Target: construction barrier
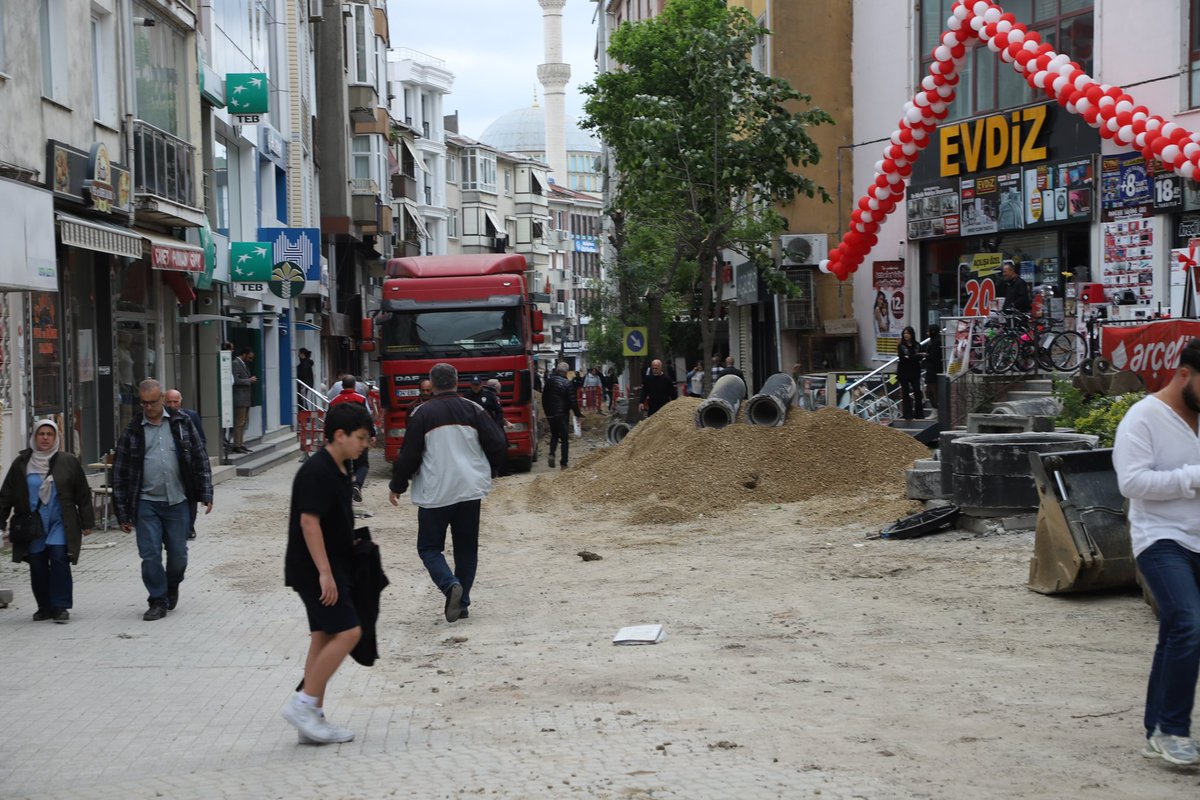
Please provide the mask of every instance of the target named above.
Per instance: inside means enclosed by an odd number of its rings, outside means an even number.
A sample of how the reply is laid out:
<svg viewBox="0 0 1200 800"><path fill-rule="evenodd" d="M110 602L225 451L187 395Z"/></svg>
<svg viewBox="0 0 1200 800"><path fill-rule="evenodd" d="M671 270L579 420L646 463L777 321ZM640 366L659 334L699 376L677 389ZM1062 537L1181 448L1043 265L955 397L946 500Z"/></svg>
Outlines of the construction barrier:
<svg viewBox="0 0 1200 800"><path fill-rule="evenodd" d="M324 422L325 410L306 410L300 409L298 413L298 433L300 448L307 458L315 449L323 445L324 439Z"/></svg>

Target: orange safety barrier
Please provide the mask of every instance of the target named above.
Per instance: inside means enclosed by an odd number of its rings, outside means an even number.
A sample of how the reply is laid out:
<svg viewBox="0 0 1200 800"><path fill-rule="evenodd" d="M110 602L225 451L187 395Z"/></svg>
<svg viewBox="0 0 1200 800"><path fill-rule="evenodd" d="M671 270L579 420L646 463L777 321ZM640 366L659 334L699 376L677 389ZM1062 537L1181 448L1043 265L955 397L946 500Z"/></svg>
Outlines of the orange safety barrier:
<svg viewBox="0 0 1200 800"><path fill-rule="evenodd" d="M298 436L301 449L306 455L310 455L317 447L321 446L324 440L324 411L310 410L298 410Z"/></svg>

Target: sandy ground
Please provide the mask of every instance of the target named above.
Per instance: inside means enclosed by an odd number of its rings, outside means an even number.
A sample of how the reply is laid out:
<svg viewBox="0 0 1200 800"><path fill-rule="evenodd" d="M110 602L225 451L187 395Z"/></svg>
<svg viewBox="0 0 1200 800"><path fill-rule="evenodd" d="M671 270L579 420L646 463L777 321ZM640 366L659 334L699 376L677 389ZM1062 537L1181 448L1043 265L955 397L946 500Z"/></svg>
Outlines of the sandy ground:
<svg viewBox="0 0 1200 800"><path fill-rule="evenodd" d="M397 510L386 502L388 465L376 460L364 502L390 578L380 622L382 659L371 670L372 695L356 699L366 705L409 704L450 728L520 752L539 736L596 741L597 731L585 731L595 708L612 707L640 735L652 735L664 757L725 758L830 772L895 789L865 797L980 798L1196 798L1200 774L1140 756L1142 694L1157 627L1151 613L1136 593L1049 598L1025 589L1032 533L981 537L956 531L909 542L867 539L907 503L866 493L832 508L815 503L699 509L690 521L632 527L620 506L585 506L554 488L561 475L540 462L532 474L503 478L484 506L480 566L470 618L450 625L442 619L442 603L415 554L415 509L404 499ZM220 586L242 593L251 608L257 593L280 590L280 550L292 464L219 488L223 500L209 525L219 526L224 514L238 514L236 556L211 566ZM654 646L614 647L610 637L623 625L662 622L670 638ZM582 561L581 549L600 554L602 560Z"/></svg>

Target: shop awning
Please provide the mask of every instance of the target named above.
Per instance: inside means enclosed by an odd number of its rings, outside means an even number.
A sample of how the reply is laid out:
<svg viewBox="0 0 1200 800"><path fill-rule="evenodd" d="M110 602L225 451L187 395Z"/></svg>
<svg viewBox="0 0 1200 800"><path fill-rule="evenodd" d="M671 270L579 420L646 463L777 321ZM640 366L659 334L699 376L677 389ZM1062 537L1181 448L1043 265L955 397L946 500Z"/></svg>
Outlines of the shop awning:
<svg viewBox="0 0 1200 800"><path fill-rule="evenodd" d="M204 271L203 248L159 234L140 229L134 229L150 243L150 264L156 270L199 273Z"/></svg>
<svg viewBox="0 0 1200 800"><path fill-rule="evenodd" d="M49 191L13 181L0 179L0 291L58 291L58 282L54 222L53 197Z"/></svg>
<svg viewBox="0 0 1200 800"><path fill-rule="evenodd" d="M180 303L186 305L192 302L196 299L196 294L193 288L189 282L185 272L174 270L161 270L160 273L164 283L170 287L175 294Z"/></svg>
<svg viewBox="0 0 1200 800"><path fill-rule="evenodd" d="M420 214L414 206L407 200L404 205L406 213L411 220L420 238L425 239L429 238L429 234Z"/></svg>
<svg viewBox="0 0 1200 800"><path fill-rule="evenodd" d="M128 229L92 220L87 220L63 213L57 213L56 218L58 223L60 239L64 245L136 259L140 259L143 251L143 241L142 236Z"/></svg>

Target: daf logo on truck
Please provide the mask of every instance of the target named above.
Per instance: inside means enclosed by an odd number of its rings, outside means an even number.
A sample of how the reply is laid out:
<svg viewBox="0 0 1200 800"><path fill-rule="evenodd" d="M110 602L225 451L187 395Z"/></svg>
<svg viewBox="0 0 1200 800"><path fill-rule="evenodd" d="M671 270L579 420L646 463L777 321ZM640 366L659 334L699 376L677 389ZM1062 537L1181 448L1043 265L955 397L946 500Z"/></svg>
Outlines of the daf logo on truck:
<svg viewBox="0 0 1200 800"><path fill-rule="evenodd" d="M535 307L525 283L526 259L517 253L397 258L388 262L381 307L370 326L363 326L378 349L381 373L395 390L386 411L385 455L390 462L398 457L410 403L406 400L417 393L415 385L427 378L433 365L445 362L456 366L460 376L481 375L496 376L507 382L502 402L505 419L509 458L516 470L528 470L536 457L537 433L533 404L533 349L544 341L542 312Z"/></svg>

